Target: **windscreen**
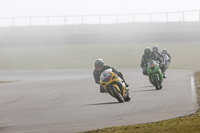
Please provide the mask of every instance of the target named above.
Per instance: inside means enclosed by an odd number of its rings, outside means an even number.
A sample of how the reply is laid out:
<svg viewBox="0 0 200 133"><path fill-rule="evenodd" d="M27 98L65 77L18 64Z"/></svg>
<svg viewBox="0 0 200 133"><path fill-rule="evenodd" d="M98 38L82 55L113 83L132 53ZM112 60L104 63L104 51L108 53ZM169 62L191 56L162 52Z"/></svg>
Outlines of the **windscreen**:
<svg viewBox="0 0 200 133"><path fill-rule="evenodd" d="M156 64L157 64L155 60L152 60L148 62L148 65L149 67L156 66Z"/></svg>
<svg viewBox="0 0 200 133"><path fill-rule="evenodd" d="M109 72L112 72L112 69L105 69L107 70L103 71L100 77L101 81L102 80L106 78L112 74Z"/></svg>

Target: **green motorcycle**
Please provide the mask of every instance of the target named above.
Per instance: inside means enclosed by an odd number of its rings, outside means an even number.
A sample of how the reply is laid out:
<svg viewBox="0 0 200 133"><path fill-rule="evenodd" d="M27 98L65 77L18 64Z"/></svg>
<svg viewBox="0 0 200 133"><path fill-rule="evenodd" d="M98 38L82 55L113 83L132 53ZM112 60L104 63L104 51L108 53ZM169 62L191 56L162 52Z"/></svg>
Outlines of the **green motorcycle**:
<svg viewBox="0 0 200 133"><path fill-rule="evenodd" d="M163 75L158 63L154 60L152 60L148 62L147 65L147 71L149 79L149 80L151 83L152 84L156 87L156 90L162 89Z"/></svg>

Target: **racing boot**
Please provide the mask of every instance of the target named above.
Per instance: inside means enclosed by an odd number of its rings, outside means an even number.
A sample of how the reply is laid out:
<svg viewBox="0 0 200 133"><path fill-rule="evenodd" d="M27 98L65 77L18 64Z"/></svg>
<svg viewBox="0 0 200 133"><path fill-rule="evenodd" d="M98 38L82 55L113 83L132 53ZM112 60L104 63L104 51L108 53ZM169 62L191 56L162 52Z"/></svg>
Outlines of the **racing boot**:
<svg viewBox="0 0 200 133"><path fill-rule="evenodd" d="M165 73L164 71L163 74L163 78L166 78Z"/></svg>
<svg viewBox="0 0 200 133"><path fill-rule="evenodd" d="M127 93L129 93L129 88L126 88Z"/></svg>
<svg viewBox="0 0 200 133"><path fill-rule="evenodd" d="M129 86L125 81L125 86L128 87Z"/></svg>

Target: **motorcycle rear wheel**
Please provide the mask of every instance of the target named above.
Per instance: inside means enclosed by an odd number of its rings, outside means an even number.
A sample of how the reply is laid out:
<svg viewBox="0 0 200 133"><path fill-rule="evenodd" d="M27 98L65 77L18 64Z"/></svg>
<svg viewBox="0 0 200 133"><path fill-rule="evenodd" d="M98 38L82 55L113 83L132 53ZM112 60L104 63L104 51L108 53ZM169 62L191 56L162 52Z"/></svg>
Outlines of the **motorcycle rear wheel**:
<svg viewBox="0 0 200 133"><path fill-rule="evenodd" d="M131 97L128 91L126 98L125 96L124 100L127 102L131 100Z"/></svg>

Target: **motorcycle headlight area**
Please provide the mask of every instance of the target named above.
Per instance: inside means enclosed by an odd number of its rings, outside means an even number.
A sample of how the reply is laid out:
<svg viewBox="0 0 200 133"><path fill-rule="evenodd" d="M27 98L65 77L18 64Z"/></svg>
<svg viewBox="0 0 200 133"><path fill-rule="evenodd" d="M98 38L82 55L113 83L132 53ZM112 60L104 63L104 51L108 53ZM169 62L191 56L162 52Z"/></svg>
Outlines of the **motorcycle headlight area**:
<svg viewBox="0 0 200 133"><path fill-rule="evenodd" d="M105 82L109 82L111 78L112 74L110 74L106 75L106 76L101 78L102 81Z"/></svg>
<svg viewBox="0 0 200 133"><path fill-rule="evenodd" d="M103 82L109 82L111 78L112 74L111 75L110 71L104 71L101 75L100 77Z"/></svg>

